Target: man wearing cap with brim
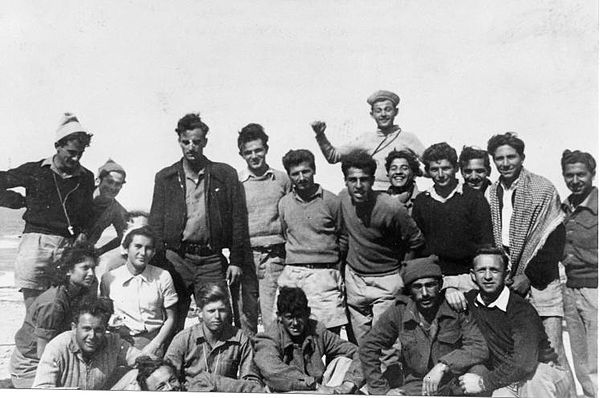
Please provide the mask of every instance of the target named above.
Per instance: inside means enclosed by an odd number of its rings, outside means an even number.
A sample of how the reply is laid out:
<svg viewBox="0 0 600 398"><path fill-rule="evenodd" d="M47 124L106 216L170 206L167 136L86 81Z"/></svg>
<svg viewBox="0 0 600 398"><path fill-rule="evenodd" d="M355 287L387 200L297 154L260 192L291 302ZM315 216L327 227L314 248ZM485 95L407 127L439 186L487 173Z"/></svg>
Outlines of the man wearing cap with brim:
<svg viewBox="0 0 600 398"><path fill-rule="evenodd" d="M370 114L377 124L377 131L365 133L357 137L354 141L347 145L334 147L325 135L326 123L322 121L316 121L311 124L318 144L327 161L332 164L337 163L354 150L363 150L373 157L377 163L377 169L375 183L373 189L377 191L386 191L389 185L389 181L386 174L385 159L391 151L409 148L420 156L425 148L417 136L401 129L398 125L394 124L394 120L398 113L399 96L392 92L380 89L367 98L367 102L371 107Z"/></svg>
<svg viewBox="0 0 600 398"><path fill-rule="evenodd" d="M441 292L442 282L442 272L434 256L407 261L402 272L406 295L400 295L394 305L384 312L364 339L359 351L370 394L405 395L463 395L462 389L459 387L457 377L481 363L488 357L488 349L485 340L471 314L467 312L458 313L449 306ZM398 338L401 344L401 360L403 371L402 380L388 380L381 371L380 359L382 350L390 348Z"/></svg>
<svg viewBox="0 0 600 398"><path fill-rule="evenodd" d="M12 203L13 208L27 207L23 216L25 226L18 250L15 267L15 285L23 294L26 308L30 305L36 297L50 286L50 279L46 273L50 265L59 258L65 246L72 244L76 240L85 239L92 222L92 198L94 187L94 178L92 173L79 164L86 147L90 144L91 136L81 125L75 115L66 113L63 117L56 132L55 145L56 151L54 155L42 160L26 163L16 168L0 172L0 192L7 192L9 188L24 187L26 194L21 196L21 203Z"/></svg>

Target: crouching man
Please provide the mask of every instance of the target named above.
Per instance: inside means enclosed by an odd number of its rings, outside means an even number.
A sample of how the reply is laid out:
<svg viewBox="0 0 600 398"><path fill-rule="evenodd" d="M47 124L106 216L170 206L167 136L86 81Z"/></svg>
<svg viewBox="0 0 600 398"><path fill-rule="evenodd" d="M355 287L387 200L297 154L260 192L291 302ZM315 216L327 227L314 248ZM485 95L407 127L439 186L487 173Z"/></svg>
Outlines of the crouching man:
<svg viewBox="0 0 600 398"><path fill-rule="evenodd" d="M484 339L472 316L468 313L458 313L451 308L441 292L442 274L439 265L435 263L433 257L408 261L403 271L404 282L410 296L401 295L394 304L383 313L365 338L360 350L360 358L370 394L405 395L462 395L456 377L470 368L483 362L488 357L488 350ZM400 354L403 371L403 380L387 380L381 370L380 358L382 350L392 347L397 338L403 347Z"/></svg>
<svg viewBox="0 0 600 398"><path fill-rule="evenodd" d="M492 393L492 397L568 397L569 385L568 374L555 364L557 356L550 344L540 317L532 305L523 298L505 286L508 259L501 250L494 248L478 250L471 273L480 290L467 293L468 304L489 346L490 356L486 371L466 374L460 377L460 384L466 394Z"/></svg>
<svg viewBox="0 0 600 398"><path fill-rule="evenodd" d="M326 329L324 325L309 318L311 311L305 294L302 289L295 287L281 287L277 302L277 322L273 324L263 333L259 333L255 338L255 362L260 370L265 382L272 391L282 392L295 391L314 391L319 394L351 394L364 383L357 347L353 343L343 340L336 334ZM322 361L324 355L329 362L326 366Z"/></svg>

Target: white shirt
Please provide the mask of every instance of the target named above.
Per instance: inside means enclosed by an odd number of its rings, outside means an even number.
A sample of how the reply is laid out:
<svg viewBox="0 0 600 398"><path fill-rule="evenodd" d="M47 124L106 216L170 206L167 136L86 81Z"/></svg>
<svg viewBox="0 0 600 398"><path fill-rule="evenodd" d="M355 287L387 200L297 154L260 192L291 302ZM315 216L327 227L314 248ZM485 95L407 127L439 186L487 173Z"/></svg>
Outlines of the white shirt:
<svg viewBox="0 0 600 398"><path fill-rule="evenodd" d="M505 285L502 291L495 301L494 301L488 305L485 304L482 298L480 293L476 296L476 300L475 305L482 305L486 307L491 308L496 307L504 312L506 312L510 294L509 288Z"/></svg>
<svg viewBox="0 0 600 398"><path fill-rule="evenodd" d="M503 191L502 210L502 221L501 219L502 227L501 232L502 240L502 244L507 247L510 247L510 223L513 211L513 205L512 198L515 191L519 178L513 182L509 188L506 188L503 184L502 187Z"/></svg>

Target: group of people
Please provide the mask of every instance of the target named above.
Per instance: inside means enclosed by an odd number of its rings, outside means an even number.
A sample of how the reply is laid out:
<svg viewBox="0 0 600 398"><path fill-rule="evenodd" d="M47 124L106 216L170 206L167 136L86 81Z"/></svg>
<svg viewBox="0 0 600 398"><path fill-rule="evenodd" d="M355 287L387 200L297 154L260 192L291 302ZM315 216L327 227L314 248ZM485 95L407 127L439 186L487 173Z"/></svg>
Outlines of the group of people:
<svg viewBox="0 0 600 398"><path fill-rule="evenodd" d="M248 166L237 172L227 164L211 161L203 154L210 130L197 113L183 116L175 129L183 158L156 173L150 213L127 212L115 198L125 182L126 171L111 159L99 169L97 179L78 162L92 139L73 114L66 114L58 128L54 156L0 173L0 205L25 209L25 228L16 259L15 278L27 310L9 366L14 387L262 392L311 391L328 394L446 395L575 397L575 389L562 341L562 322L566 317L576 374L586 396L597 395L597 189L593 184L596 162L588 152L565 150L560 161L565 182L572 194L562 203L552 182L524 168L525 144L515 133L493 135L484 150L465 145L460 154L444 141L425 147L417 137L395 125L400 98L390 91L377 91L367 99L378 131L366 133L349 145L336 147L326 138L324 121L311 123L319 148L329 163L340 162L346 188L336 195L316 182L315 154L305 149L289 150L282 159L283 171L272 168L267 161L269 138L261 125L252 122L240 130L236 146ZM113 225L118 236L98 249L94 247L104 230ZM193 294L199 323L185 328ZM420 192L415 181L423 175L434 180L432 188ZM101 273L94 273L100 253L109 259ZM492 183L490 156L500 176ZM12 190L24 186L25 196Z"/></svg>

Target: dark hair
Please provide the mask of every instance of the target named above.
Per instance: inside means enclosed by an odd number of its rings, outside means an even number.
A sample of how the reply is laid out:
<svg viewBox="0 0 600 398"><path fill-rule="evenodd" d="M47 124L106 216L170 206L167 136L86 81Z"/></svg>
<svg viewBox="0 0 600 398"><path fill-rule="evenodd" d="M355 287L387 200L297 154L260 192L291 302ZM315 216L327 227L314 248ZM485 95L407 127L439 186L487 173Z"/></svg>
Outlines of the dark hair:
<svg viewBox="0 0 600 398"><path fill-rule="evenodd" d="M127 220L130 220L137 217L144 217L149 218L149 213L145 211L141 210L133 210L127 212L127 217L126 215Z"/></svg>
<svg viewBox="0 0 600 398"><path fill-rule="evenodd" d="M75 132L68 135L62 138L55 143L55 149L66 145L71 141L77 141L81 145L85 147L89 147L91 140L92 135L84 132Z"/></svg>
<svg viewBox="0 0 600 398"><path fill-rule="evenodd" d="M418 156L414 151L409 148L405 148L400 150L394 150L389 153L385 160L385 168L388 173L392 163L396 159L405 159L407 162L415 177L422 176L422 173L420 168L420 164Z"/></svg>
<svg viewBox="0 0 600 398"><path fill-rule="evenodd" d="M69 280L68 272L73 270L75 265L89 258L93 260L96 267L98 263L98 253L93 246L87 243L82 243L69 247L65 248L60 257L53 265L53 271L49 272L52 286L68 286Z"/></svg>
<svg viewBox="0 0 600 398"><path fill-rule="evenodd" d="M208 133L209 128L201 119L199 113L188 113L178 121L176 131L179 136L184 132L189 130L193 130L199 127L204 134Z"/></svg>
<svg viewBox="0 0 600 398"><path fill-rule="evenodd" d="M487 151L470 146L464 146L459 156L459 163L461 170L465 168L470 160L475 159L483 159L485 168L489 175L491 172L491 167L489 157L489 155Z"/></svg>
<svg viewBox="0 0 600 398"><path fill-rule="evenodd" d="M138 373L136 379L142 391L148 391L147 381L148 377L152 375L156 370L163 366L169 367L178 378L178 373L176 368L170 361L158 358L157 359L153 359L148 356L144 355L139 357L135 361L135 366L138 370Z"/></svg>
<svg viewBox="0 0 600 398"><path fill-rule="evenodd" d="M507 270L509 259L504 250L491 246L483 246L485 247L480 247L476 252L473 262L474 262L475 258L480 255L496 255L501 257L502 259L505 271Z"/></svg>
<svg viewBox="0 0 600 398"><path fill-rule="evenodd" d="M591 154L577 150L572 151L568 150L563 151L561 161L561 165L563 173L567 164L579 163L583 163L591 174L595 176L596 163L595 159Z"/></svg>
<svg viewBox="0 0 600 398"><path fill-rule="evenodd" d="M157 239L155 234L152 229L148 226L141 226L143 227L136 228L130 231L128 231L123 240L122 245L123 248L128 249L132 241L135 236L144 236L148 238L152 239L153 245L155 249Z"/></svg>
<svg viewBox="0 0 600 398"><path fill-rule="evenodd" d="M443 160L447 160L451 163L453 167L457 167L457 155L456 150L449 145L445 142L441 142L432 145L425 150L422 156L422 159L425 166L425 170L429 173L430 162L434 162Z"/></svg>
<svg viewBox="0 0 600 398"><path fill-rule="evenodd" d="M277 311L280 316L289 312L292 316L303 316L310 313L310 309L307 298L302 288L285 286L280 288L277 300Z"/></svg>
<svg viewBox="0 0 600 398"><path fill-rule="evenodd" d="M265 149L268 149L268 141L269 137L265 132L263 127L259 124L255 123L250 123L241 129L238 136L237 143L239 149L241 154L242 147L245 143L256 140L260 139L264 145Z"/></svg>
<svg viewBox="0 0 600 398"><path fill-rule="evenodd" d="M200 310L206 305L213 302L221 301L226 304L227 308L230 309L230 303L228 289L224 282L207 282L200 286L197 292L198 296L196 299Z"/></svg>
<svg viewBox="0 0 600 398"><path fill-rule="evenodd" d="M351 168L356 168L364 171L370 176L374 176L377 168L377 164L375 160L366 152L362 150L356 150L351 152L347 155L343 157L341 167L344 177L347 177L348 171Z"/></svg>
<svg viewBox="0 0 600 398"><path fill-rule="evenodd" d="M513 132L507 132L505 133L492 136L488 141L487 148L488 153L494 158L494 154L498 147L505 145L512 146L522 158L524 155L525 144L524 141L517 137L517 134Z"/></svg>
<svg viewBox="0 0 600 398"><path fill-rule="evenodd" d="M283 156L282 161L283 165L289 175L289 173L291 168L305 162L309 163L309 167L316 171L315 160L313 153L311 151L304 149L300 149L296 150L290 150Z"/></svg>
<svg viewBox="0 0 600 398"><path fill-rule="evenodd" d="M114 311L113 301L107 297L84 296L81 300L77 302L73 310L73 322L77 324L81 315L88 314L93 316L102 318L104 324L107 326L110 318Z"/></svg>

